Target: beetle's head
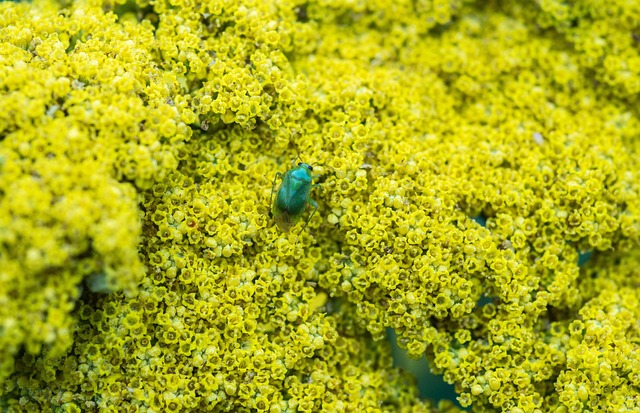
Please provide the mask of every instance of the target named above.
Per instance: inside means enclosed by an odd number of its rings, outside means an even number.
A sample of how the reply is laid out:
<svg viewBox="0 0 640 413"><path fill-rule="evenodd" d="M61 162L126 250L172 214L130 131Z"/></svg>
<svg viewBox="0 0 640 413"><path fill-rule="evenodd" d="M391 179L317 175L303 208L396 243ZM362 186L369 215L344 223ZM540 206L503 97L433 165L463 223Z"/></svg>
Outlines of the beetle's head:
<svg viewBox="0 0 640 413"><path fill-rule="evenodd" d="M309 164L301 162L300 163L299 161L298 166L304 167L310 171L313 171L313 167Z"/></svg>

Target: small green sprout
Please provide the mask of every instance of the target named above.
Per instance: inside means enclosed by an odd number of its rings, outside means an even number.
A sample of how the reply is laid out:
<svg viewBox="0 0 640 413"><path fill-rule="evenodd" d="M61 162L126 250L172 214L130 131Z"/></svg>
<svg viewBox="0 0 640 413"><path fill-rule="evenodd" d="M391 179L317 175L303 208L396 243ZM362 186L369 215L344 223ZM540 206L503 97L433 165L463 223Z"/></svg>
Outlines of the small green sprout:
<svg viewBox="0 0 640 413"><path fill-rule="evenodd" d="M300 161L297 165L287 171L283 174L279 172L274 177L271 196L272 208L273 215L278 226L282 231L287 232L290 228L296 224L309 204L314 208L313 212L309 216L302 230L304 230L318 208L317 202L310 198L310 192L312 187L319 186L313 184L313 167L309 164ZM281 178L281 183L277 190L275 201L273 201L273 197L277 178Z"/></svg>

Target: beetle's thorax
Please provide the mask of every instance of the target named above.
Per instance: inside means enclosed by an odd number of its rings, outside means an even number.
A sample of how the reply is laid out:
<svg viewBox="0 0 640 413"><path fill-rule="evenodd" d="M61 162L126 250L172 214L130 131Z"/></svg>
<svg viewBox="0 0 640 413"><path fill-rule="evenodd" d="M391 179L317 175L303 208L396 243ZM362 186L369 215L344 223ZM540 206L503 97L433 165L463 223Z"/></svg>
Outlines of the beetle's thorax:
<svg viewBox="0 0 640 413"><path fill-rule="evenodd" d="M289 171L290 173L291 178L295 179L297 181L312 183L312 177L311 173L307 167L303 164Z"/></svg>

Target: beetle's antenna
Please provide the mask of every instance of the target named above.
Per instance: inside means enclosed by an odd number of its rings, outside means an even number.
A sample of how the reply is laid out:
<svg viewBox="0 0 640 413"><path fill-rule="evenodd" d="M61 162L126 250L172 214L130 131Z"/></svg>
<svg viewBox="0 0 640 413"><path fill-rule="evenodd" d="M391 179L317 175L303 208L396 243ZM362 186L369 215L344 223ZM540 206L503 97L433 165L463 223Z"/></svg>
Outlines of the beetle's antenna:
<svg viewBox="0 0 640 413"><path fill-rule="evenodd" d="M300 154L300 151L298 145L292 140L290 140L290 142L294 147L296 151L297 157L295 158L293 162L295 166L297 160L299 160L302 162L304 162Z"/></svg>

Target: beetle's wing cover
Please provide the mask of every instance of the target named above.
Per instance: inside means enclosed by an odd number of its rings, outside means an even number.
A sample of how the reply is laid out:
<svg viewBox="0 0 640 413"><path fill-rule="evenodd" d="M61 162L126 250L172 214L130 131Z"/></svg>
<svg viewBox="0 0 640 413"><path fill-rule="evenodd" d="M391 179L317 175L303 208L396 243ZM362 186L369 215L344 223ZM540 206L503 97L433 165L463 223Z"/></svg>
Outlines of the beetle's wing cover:
<svg viewBox="0 0 640 413"><path fill-rule="evenodd" d="M289 211L290 198L292 190L291 185L292 180L288 171L283 177L277 192L276 199L273 206L273 215L277 225L282 231L287 232L295 223L295 217Z"/></svg>
<svg viewBox="0 0 640 413"><path fill-rule="evenodd" d="M291 178L289 172L284 174L284 175L277 192L276 199L273 206L274 214L285 211L288 211L289 206L289 202L291 191Z"/></svg>
<svg viewBox="0 0 640 413"><path fill-rule="evenodd" d="M310 180L303 180L291 179L296 182L292 187L294 190L292 194L290 199L289 208L291 212L298 211L299 215L305 210L308 203L312 184Z"/></svg>
<svg viewBox="0 0 640 413"><path fill-rule="evenodd" d="M278 190L277 196L273 208L273 212L277 225L284 231L288 231L298 220L304 211L307 205L311 187L311 183L308 181L296 179L289 170L284 176L281 184Z"/></svg>
<svg viewBox="0 0 640 413"><path fill-rule="evenodd" d="M311 186L310 182L297 179L288 172L284 177L278 192L276 202L276 208L281 212L286 212L291 215L294 220L303 213L307 204L310 192Z"/></svg>

